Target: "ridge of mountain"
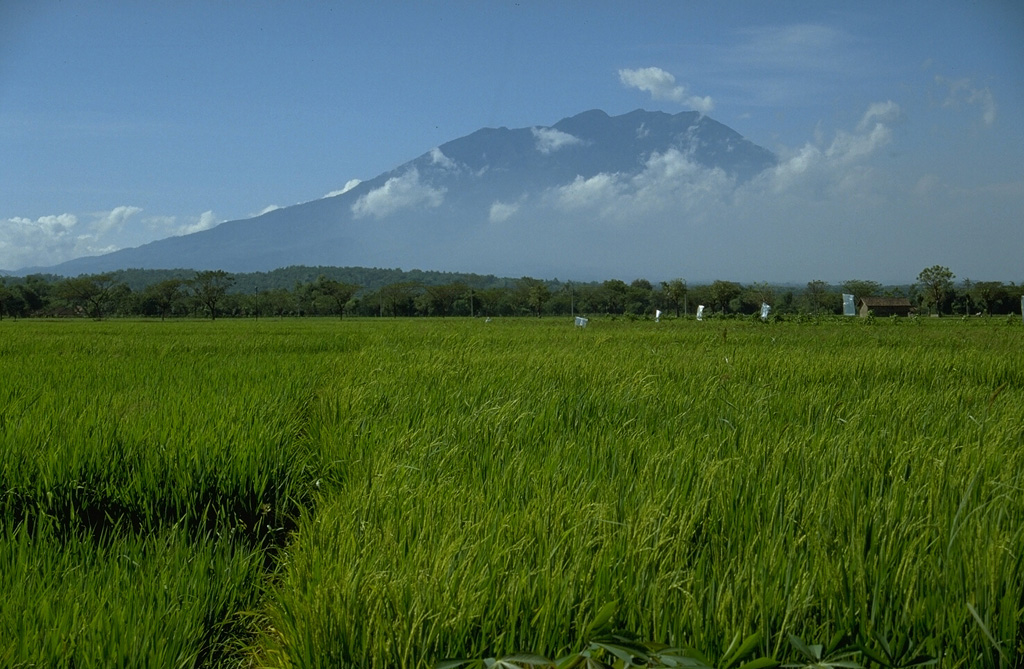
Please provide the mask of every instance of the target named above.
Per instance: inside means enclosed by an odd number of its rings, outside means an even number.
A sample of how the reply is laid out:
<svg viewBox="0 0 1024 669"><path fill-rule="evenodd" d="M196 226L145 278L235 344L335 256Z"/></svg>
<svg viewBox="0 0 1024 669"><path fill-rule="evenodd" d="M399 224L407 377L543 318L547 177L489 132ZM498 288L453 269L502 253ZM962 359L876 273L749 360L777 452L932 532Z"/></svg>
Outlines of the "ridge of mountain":
<svg viewBox="0 0 1024 669"><path fill-rule="evenodd" d="M210 229L96 256L77 258L51 267L19 269L16 274L44 272L68 276L125 269L220 269L232 272L266 271L293 265L413 267L444 271L520 274L540 270L528 259L545 246L543 217L559 213L545 205L547 194L599 176L628 178L640 174L652 159L673 152L705 170L717 170L739 183L778 163L774 154L742 137L738 132L698 112L669 113L639 109L614 117L600 110L589 110L561 120L551 126L483 128L434 148L343 193L275 210L252 218L226 221ZM518 229L494 213L518 210L523 203L535 205ZM510 253L514 239L524 262L517 264ZM482 267L488 257L506 266ZM621 245L621 240L608 238L609 246Z"/></svg>

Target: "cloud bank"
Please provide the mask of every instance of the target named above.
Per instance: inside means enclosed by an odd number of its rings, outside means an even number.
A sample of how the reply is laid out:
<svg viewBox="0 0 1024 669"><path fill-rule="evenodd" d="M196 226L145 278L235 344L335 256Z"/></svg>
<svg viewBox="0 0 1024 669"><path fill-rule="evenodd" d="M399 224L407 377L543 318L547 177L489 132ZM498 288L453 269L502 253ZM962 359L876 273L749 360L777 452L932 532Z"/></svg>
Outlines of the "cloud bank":
<svg viewBox="0 0 1024 669"><path fill-rule="evenodd" d="M849 127L823 133L801 146L779 149L779 163L748 181L739 182L721 170L696 163L686 151L671 149L650 155L638 173L602 173L578 177L511 205L497 200L490 205L488 222L515 221L497 231L504 234L500 243L461 247L458 255L474 259L476 271L563 276L568 265L587 267L576 278L589 279L644 277L659 280L680 276L699 282L722 278L741 281L839 281L861 277L887 282L911 281L908 270L938 263L961 267L986 267L993 246L981 242L994 236L1002 223L982 223L966 231L958 214L972 194L956 192L934 175L902 173L888 148L895 142L894 124L904 122L904 109L889 99L867 105ZM1008 184L990 193L1002 215L1013 216L1024 195L1024 184ZM964 240L957 258L946 257L950 238ZM923 228L938 234L921 235Z"/></svg>
<svg viewBox="0 0 1024 669"><path fill-rule="evenodd" d="M122 205L109 211L97 212L82 216L69 213L42 216L37 218L15 217L0 220L0 267L11 270L29 266L55 264L71 258L105 253L121 248L116 240L122 235L129 221L143 210L137 206Z"/></svg>

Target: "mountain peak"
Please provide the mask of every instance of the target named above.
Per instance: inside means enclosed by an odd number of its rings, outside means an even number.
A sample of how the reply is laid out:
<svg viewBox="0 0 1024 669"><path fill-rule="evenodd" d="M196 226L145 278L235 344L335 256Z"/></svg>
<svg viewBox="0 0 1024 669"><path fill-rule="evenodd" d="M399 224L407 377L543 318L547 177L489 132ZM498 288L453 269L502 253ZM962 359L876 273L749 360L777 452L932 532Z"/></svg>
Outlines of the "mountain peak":
<svg viewBox="0 0 1024 669"><path fill-rule="evenodd" d="M573 225L586 226L593 217L566 214L616 198L652 178L643 174L657 164L663 171L656 177L678 191L703 171L719 180L745 181L776 162L775 156L726 126L693 110L672 114L638 109L615 117L594 108L562 119L551 126L485 128L445 143L396 168L334 196L276 210L269 215L224 223L211 229L97 257L76 259L48 269L64 275L109 271L126 267L216 269L238 272L265 271L289 265L413 267L522 274L536 267L536 258L551 254L551 235L557 220L577 220ZM587 247L621 250L622 242L606 231L581 229L560 232L567 240L587 238ZM670 163L686 169L664 170ZM681 179L678 187L664 179Z"/></svg>

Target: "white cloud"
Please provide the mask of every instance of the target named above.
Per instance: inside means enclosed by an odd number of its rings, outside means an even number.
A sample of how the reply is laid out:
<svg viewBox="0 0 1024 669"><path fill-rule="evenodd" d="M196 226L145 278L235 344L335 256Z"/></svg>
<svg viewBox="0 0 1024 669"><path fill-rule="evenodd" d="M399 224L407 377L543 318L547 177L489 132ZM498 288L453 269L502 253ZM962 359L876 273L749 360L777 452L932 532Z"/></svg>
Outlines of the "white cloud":
<svg viewBox="0 0 1024 669"><path fill-rule="evenodd" d="M352 179L347 181L342 189L332 191L323 196L323 198L328 198L337 196L346 193L363 182L359 179Z"/></svg>
<svg viewBox="0 0 1024 669"><path fill-rule="evenodd" d="M670 73L658 67L650 67L631 70L622 68L618 71L620 82L629 87L634 88L647 92L656 100L669 100L689 107L704 114L710 113L715 106L710 96L697 96L688 94L686 87L682 85L677 85L675 77Z"/></svg>
<svg viewBox="0 0 1024 669"><path fill-rule="evenodd" d="M444 154L439 147L435 147L430 151L431 163L434 165L438 165L445 169L456 169L456 163Z"/></svg>
<svg viewBox="0 0 1024 669"><path fill-rule="evenodd" d="M837 132L835 139L824 154L828 159L842 163L847 163L858 160L872 154L880 147L888 144L891 138L891 130L885 125L881 123L876 123L869 132L863 132L856 134L852 134L841 131Z"/></svg>
<svg viewBox="0 0 1024 669"><path fill-rule="evenodd" d="M650 211L687 210L706 202L708 198L716 200L728 194L734 187L734 182L721 168L707 168L693 161L684 153L673 148L664 153L651 155L643 171L631 180L635 191L631 208Z"/></svg>
<svg viewBox="0 0 1024 669"><path fill-rule="evenodd" d="M838 130L828 145L824 146L823 132L816 132L816 144L808 143L796 150L782 156L778 164L757 177L751 187L764 189L777 194L788 190L801 188L816 191L820 194L854 188L864 179L870 177L870 169L863 167L864 163L880 149L891 142L893 132L884 121L895 120L901 115L899 106L891 102L870 104L854 132Z"/></svg>
<svg viewBox="0 0 1024 669"><path fill-rule="evenodd" d="M723 170L707 168L694 162L684 153L676 149L651 155L640 174L630 177L620 174L601 173L589 178L578 176L573 182L552 190L557 207L566 211L590 211L607 221L617 225L627 225L643 216L673 214L690 211L709 202L722 200L732 192L735 183Z"/></svg>
<svg viewBox="0 0 1024 669"><path fill-rule="evenodd" d="M604 208L617 199L622 191L621 177L617 174L600 173L588 179L578 175L572 183L556 188L555 193L559 206L566 209L577 209Z"/></svg>
<svg viewBox="0 0 1024 669"><path fill-rule="evenodd" d="M119 248L112 236L120 232L126 220L141 211L139 207L121 206L110 211L91 214L86 220L70 213L42 216L35 219L16 217L0 220L0 267L7 269L17 269L28 266L42 266L56 264L72 258L103 253Z"/></svg>
<svg viewBox="0 0 1024 669"><path fill-rule="evenodd" d="M446 190L442 188L435 188L420 182L419 173L415 167L400 176L389 178L384 185L361 196L352 207L353 214L358 218L371 215L377 218L382 218L404 208L420 206L433 207L441 206Z"/></svg>
<svg viewBox="0 0 1024 669"><path fill-rule="evenodd" d="M504 203L496 200L490 207L489 220L492 223L500 223L506 221L516 213L519 209L519 205L515 203Z"/></svg>
<svg viewBox="0 0 1024 669"><path fill-rule="evenodd" d="M536 141L535 146L538 151L543 154L549 154L562 148L568 146L578 145L583 143L581 139L572 135L553 128L549 128L533 127L531 131Z"/></svg>
<svg viewBox="0 0 1024 669"><path fill-rule="evenodd" d="M133 206L119 206L107 213L100 214L98 219L91 226L96 234L105 234L114 231L120 230L126 221L134 215L142 211L141 208Z"/></svg>
<svg viewBox="0 0 1024 669"><path fill-rule="evenodd" d="M276 210L281 209L281 207L275 204L271 204L266 207L259 212L256 216L261 216Z"/></svg>
<svg viewBox="0 0 1024 669"><path fill-rule="evenodd" d="M178 227L174 234L179 236L207 230L214 227L220 222L211 210L202 213L198 218L187 224Z"/></svg>
<svg viewBox="0 0 1024 669"><path fill-rule="evenodd" d="M943 102L943 107L958 109L962 105L977 106L981 108L983 122L990 127L995 121L997 109L994 97L989 87L975 88L970 79L964 78L953 80L940 76L936 76L935 81L938 85L948 88L948 93Z"/></svg>

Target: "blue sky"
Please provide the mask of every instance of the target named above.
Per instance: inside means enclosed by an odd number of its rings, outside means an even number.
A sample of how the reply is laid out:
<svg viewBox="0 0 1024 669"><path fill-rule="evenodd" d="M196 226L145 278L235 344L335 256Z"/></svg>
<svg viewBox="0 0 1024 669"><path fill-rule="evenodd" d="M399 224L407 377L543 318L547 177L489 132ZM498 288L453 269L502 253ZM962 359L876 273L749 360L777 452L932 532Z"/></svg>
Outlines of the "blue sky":
<svg viewBox="0 0 1024 669"><path fill-rule="evenodd" d="M548 125L590 108L618 115L640 107L673 112L697 108L781 156L781 171L754 210L765 242L765 260L741 280L844 280L822 256L828 245L904 244L907 266L865 266L856 277L911 282L923 266L945 263L962 278L1024 281L1024 4L1016 1L860 2L381 2L69 2L4 0L0 5L0 268L17 269L127 247L320 197L355 179L370 179L443 143L484 127Z"/></svg>

